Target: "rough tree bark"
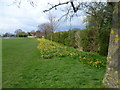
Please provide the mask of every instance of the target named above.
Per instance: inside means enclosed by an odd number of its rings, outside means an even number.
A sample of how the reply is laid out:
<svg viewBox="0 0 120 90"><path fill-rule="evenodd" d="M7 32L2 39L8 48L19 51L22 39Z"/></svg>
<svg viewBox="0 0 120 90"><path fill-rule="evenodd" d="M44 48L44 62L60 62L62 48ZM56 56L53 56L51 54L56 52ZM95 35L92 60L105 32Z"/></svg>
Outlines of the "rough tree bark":
<svg viewBox="0 0 120 90"><path fill-rule="evenodd" d="M110 40L109 45L108 56L107 61L106 72L105 76L103 80L103 82L105 86L105 87L110 88L120 88L120 2L116 2L113 14L113 26L111 30Z"/></svg>

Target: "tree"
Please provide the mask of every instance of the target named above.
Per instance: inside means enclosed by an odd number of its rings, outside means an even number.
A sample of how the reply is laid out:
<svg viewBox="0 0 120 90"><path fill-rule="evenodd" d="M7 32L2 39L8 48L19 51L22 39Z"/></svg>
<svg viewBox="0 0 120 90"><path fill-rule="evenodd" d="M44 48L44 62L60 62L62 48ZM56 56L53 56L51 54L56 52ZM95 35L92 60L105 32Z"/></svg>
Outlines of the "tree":
<svg viewBox="0 0 120 90"><path fill-rule="evenodd" d="M55 32L56 28L57 29L59 25L58 21L59 22L54 15L53 15L49 12L48 16L49 24L50 27L49 28L50 31L52 31L52 33ZM51 42L52 40L52 34L51 36Z"/></svg>
<svg viewBox="0 0 120 90"><path fill-rule="evenodd" d="M28 35L28 34L24 32L20 32L15 35L18 37L27 37Z"/></svg>
<svg viewBox="0 0 120 90"><path fill-rule="evenodd" d="M107 61L108 59L107 63L106 72L103 82L106 87L113 88L120 88L120 17L119 19L120 15L120 2L116 2L114 9L113 16L113 25L111 30L110 39L108 52L108 56Z"/></svg>
<svg viewBox="0 0 120 90"><path fill-rule="evenodd" d="M15 35L10 33L6 33L2 36L5 37L14 37Z"/></svg>
<svg viewBox="0 0 120 90"><path fill-rule="evenodd" d="M48 17L49 22L48 20L48 22L50 26L50 30L53 32L56 32L54 31L58 28L59 24L58 21L54 15L49 12Z"/></svg>
<svg viewBox="0 0 120 90"><path fill-rule="evenodd" d="M15 30L15 34L22 32L24 32L20 29L16 29L18 30Z"/></svg>
<svg viewBox="0 0 120 90"><path fill-rule="evenodd" d="M46 37L48 34L53 33L53 29L50 28L54 28L48 23L44 23L39 25L38 26L38 30L39 28L38 32L39 30L43 35L44 36Z"/></svg>
<svg viewBox="0 0 120 90"><path fill-rule="evenodd" d="M114 14L112 14L114 6L114 3L112 2L108 2L104 3L102 2L96 3L98 2L94 3L96 2L92 3L91 2L85 11L87 14L87 19L86 17L84 21L86 24L86 28L88 29L92 29L93 32L96 33L96 38L95 36L96 40L94 41L98 43L95 44L98 48L99 46L98 51L100 55L104 55L106 56L108 52L109 41L111 26L112 28L112 15Z"/></svg>
<svg viewBox="0 0 120 90"><path fill-rule="evenodd" d="M100 29L104 27L108 27L111 28L112 24L112 15L114 14L112 14L114 6L114 5L113 1L112 3L109 2L105 3L99 2L101 3L92 3L88 6L87 10L84 11L88 14L86 20L85 18L85 22L87 22L87 28L96 28Z"/></svg>

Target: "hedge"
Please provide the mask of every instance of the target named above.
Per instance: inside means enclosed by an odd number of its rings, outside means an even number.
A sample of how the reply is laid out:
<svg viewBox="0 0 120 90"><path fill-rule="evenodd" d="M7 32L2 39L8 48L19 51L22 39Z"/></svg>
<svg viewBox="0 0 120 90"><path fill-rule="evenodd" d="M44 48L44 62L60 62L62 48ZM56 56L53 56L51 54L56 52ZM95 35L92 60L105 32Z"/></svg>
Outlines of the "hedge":
<svg viewBox="0 0 120 90"><path fill-rule="evenodd" d="M88 52L97 52L101 55L106 56L108 52L109 41L110 33L110 29L106 28L105 30L105 28L100 30L90 29L79 30L74 30L66 31L56 32L52 34L47 35L46 39L48 39L56 42L61 43L65 45L70 47L77 48L82 47L82 50Z"/></svg>
<svg viewBox="0 0 120 90"><path fill-rule="evenodd" d="M86 29L84 30L79 31L76 33L79 33L79 37L81 38L78 39L80 43L80 45L83 49L83 51L91 52L91 51L95 52L98 51L98 45L99 47L98 42L99 42L98 39L98 32L99 31L90 29ZM77 36L76 38L78 38Z"/></svg>
<svg viewBox="0 0 120 90"><path fill-rule="evenodd" d="M65 45L71 47L77 48L77 45L75 43L75 33L78 31L74 30L69 30L71 31L66 31L56 32L53 34L46 35L48 36L45 38L51 40L52 38L52 42L53 41L64 44Z"/></svg>

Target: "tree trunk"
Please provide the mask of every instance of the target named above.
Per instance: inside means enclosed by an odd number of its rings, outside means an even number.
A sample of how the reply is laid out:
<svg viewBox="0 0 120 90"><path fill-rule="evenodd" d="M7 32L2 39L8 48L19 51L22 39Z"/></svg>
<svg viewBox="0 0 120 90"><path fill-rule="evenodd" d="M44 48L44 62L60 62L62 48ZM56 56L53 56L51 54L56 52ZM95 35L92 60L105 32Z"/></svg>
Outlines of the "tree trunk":
<svg viewBox="0 0 120 90"><path fill-rule="evenodd" d="M115 7L113 13L113 26L111 32L109 45L108 56L107 60L106 73L104 77L103 82L105 86L105 87L110 88L120 88L120 2L116 2Z"/></svg>

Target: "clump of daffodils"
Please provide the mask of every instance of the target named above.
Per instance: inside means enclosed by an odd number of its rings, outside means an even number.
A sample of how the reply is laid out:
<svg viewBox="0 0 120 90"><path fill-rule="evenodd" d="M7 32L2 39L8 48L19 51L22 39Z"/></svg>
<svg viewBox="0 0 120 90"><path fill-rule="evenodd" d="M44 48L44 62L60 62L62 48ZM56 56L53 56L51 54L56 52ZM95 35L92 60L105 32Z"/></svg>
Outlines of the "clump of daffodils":
<svg viewBox="0 0 120 90"><path fill-rule="evenodd" d="M50 41L43 38L41 38L36 40L40 41L39 42L39 44L37 48L40 50L41 56L43 58L50 58L54 56L58 56L62 57L67 56L78 56L78 53L70 48L66 46L59 44L55 42Z"/></svg>
<svg viewBox="0 0 120 90"><path fill-rule="evenodd" d="M106 61L107 61L105 57L102 57L97 54L82 52L79 51L75 49L59 44L55 42L53 42L49 40L42 38L36 40L40 41L39 42L37 49L38 48L40 50L41 58L45 58L47 59L51 58L55 56L62 57L69 56L74 58L74 57L78 59L79 61L88 65L96 67L100 69L101 67L105 67L106 65Z"/></svg>

